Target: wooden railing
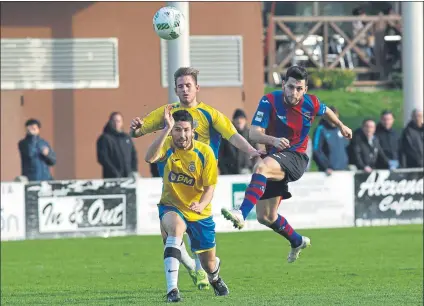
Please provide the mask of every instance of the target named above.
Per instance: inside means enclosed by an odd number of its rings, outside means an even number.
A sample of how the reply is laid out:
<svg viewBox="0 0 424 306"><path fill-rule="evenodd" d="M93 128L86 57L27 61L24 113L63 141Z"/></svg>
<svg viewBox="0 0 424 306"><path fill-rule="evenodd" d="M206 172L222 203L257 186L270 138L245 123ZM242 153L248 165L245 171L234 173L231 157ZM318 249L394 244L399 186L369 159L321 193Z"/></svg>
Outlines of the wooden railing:
<svg viewBox="0 0 424 306"><path fill-rule="evenodd" d="M401 22L401 16L397 15L380 15L376 16L273 16L269 16L269 27L267 51L268 49L268 63L266 68L268 81L271 84L274 72L284 73L295 55L296 49L302 49L308 58L317 68L336 69L343 69L338 66L340 60L345 56L347 52L355 52L362 62L365 64L364 67L355 67L350 69L358 73L376 73L380 75L379 79L384 80L387 75L385 72L384 47L384 35L387 25L391 25L395 27L397 22ZM320 63L315 60L313 54L302 44L310 35L318 35L322 38L323 50L322 62ZM357 46L358 41L372 28L375 41L374 48L375 59L372 63L363 50ZM330 29L332 30L333 34L337 34L344 39L345 43L341 52L329 63L328 56ZM279 62L276 61L277 41L287 40L287 37L291 42L295 42L295 46L285 58ZM364 28L355 36L351 37L336 23L351 23L346 25L352 30L352 22L361 20L364 24ZM314 26L306 33L299 35L295 35L285 23L314 23ZM277 35L277 29L279 29L286 35Z"/></svg>

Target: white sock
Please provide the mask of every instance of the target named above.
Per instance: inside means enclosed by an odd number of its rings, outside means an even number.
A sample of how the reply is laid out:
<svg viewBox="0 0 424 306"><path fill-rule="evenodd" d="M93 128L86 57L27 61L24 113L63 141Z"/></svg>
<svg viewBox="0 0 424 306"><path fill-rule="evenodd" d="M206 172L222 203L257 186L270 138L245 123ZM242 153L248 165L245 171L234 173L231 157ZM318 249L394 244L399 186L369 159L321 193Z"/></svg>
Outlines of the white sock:
<svg viewBox="0 0 424 306"><path fill-rule="evenodd" d="M195 268L196 272L201 270L205 270L202 267L200 260L197 254L193 253L193 255L195 263ZM191 248L191 241L189 236L187 234L187 241L190 248Z"/></svg>
<svg viewBox="0 0 424 306"><path fill-rule="evenodd" d="M208 278L209 282L213 282L218 280L220 269L220 260L217 256L216 258L216 262L214 270L212 273L208 273Z"/></svg>
<svg viewBox="0 0 424 306"><path fill-rule="evenodd" d="M167 286L167 293L176 288L177 288L178 278L178 273L181 256L181 250L182 239L176 237L168 236L165 244L164 257L165 271Z"/></svg>
<svg viewBox="0 0 424 306"><path fill-rule="evenodd" d="M183 242L181 246L181 262L186 268L186 269L190 271L195 270L196 264L195 265L195 260L189 255L185 245L184 242Z"/></svg>

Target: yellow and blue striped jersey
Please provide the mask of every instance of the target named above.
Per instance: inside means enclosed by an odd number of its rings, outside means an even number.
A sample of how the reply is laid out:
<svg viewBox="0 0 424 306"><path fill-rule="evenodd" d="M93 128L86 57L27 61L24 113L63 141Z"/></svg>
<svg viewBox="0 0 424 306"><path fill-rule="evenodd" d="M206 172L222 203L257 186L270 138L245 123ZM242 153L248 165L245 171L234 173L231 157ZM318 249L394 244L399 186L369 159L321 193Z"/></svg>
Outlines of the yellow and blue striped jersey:
<svg viewBox="0 0 424 306"><path fill-rule="evenodd" d="M195 139L201 142L209 145L212 149L216 158L218 158L219 148L221 140L221 136L228 140L234 135L238 133L230 119L214 108L202 102L201 102L195 107L188 108L183 106L180 102L172 103L173 107L171 113L183 109L189 112L192 116L194 120L195 135ZM141 128L141 133L144 135L161 129L165 126L163 120L165 105L149 113L143 120L143 124Z"/></svg>
<svg viewBox="0 0 424 306"><path fill-rule="evenodd" d="M171 137L168 137L160 151L160 161L164 163L163 184L163 189L160 204L173 206L179 209L188 221L196 221L212 216L211 204L209 203L203 211L199 214L189 209L190 205L194 202L199 202L204 191L204 187L215 185L218 177L217 168L217 161L211 147L193 139L192 147L187 150L175 148Z"/></svg>

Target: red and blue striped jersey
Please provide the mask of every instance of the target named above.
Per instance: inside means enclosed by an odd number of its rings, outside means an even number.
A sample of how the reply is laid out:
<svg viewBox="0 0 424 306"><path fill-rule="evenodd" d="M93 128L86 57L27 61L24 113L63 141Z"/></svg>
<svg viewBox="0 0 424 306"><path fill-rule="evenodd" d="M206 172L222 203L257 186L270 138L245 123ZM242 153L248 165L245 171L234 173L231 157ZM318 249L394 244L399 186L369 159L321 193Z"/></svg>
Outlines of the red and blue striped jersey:
<svg viewBox="0 0 424 306"><path fill-rule="evenodd" d="M289 105L283 101L283 91L274 91L262 97L252 121L252 125L264 128L267 135L279 138L283 137L288 139L291 147L285 150L305 153L308 143L308 134L316 116L322 116L326 111L326 105L320 102L318 98L313 95L305 94L298 104L294 106ZM276 147L267 146L268 153L274 153L279 151Z"/></svg>

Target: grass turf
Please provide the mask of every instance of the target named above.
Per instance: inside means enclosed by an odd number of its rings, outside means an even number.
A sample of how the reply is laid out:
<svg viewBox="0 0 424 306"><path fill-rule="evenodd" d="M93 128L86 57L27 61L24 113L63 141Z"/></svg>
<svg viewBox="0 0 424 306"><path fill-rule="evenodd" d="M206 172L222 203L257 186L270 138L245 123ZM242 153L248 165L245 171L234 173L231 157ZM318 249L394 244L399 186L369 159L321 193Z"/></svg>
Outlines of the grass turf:
<svg viewBox="0 0 424 306"><path fill-rule="evenodd" d="M304 251L298 261L292 264L285 262L289 247L283 238L270 231L217 234L218 255L222 260L222 276L230 288L230 297L215 297L211 290L203 292L196 290L183 266L180 270L179 283L184 305L383 305L419 305L423 303L422 292L423 265L422 224L409 226L308 230L299 231L311 237L312 247ZM164 303L165 285L163 262L163 247L159 236L134 236L105 239L101 238L1 242L1 305L159 305Z"/></svg>

